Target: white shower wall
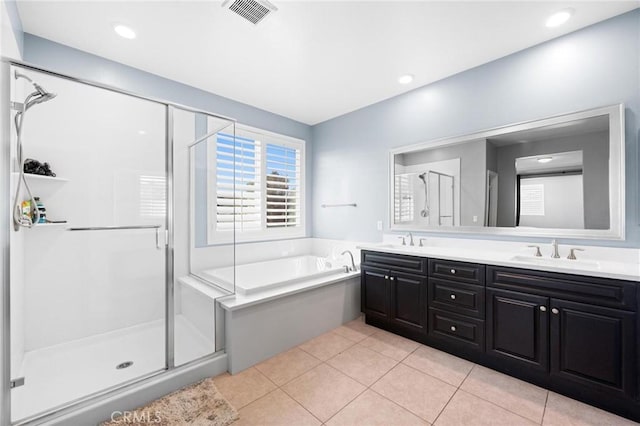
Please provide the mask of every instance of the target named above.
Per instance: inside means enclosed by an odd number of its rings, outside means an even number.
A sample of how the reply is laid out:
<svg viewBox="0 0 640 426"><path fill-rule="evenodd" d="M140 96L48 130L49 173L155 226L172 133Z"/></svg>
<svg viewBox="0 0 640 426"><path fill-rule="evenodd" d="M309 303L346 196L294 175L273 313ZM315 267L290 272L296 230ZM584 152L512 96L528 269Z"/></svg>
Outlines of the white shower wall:
<svg viewBox="0 0 640 426"><path fill-rule="evenodd" d="M30 76L41 85L58 96L49 102L35 106L27 113L24 129L24 157L49 162L58 176L69 181L33 185L34 195L40 196L47 209L47 218L68 221L68 226L79 227L165 224L164 213L157 197L164 189L165 108L161 105L30 71ZM61 226L20 230L12 250L12 270L24 269L24 289L19 288L19 275L12 282L14 294L24 293L24 350L28 351L163 318L165 289L164 250L157 249L154 230L102 231L72 232ZM24 238L24 248L20 257L19 238ZM13 334L20 334L14 325ZM13 99L22 101L22 96Z"/></svg>

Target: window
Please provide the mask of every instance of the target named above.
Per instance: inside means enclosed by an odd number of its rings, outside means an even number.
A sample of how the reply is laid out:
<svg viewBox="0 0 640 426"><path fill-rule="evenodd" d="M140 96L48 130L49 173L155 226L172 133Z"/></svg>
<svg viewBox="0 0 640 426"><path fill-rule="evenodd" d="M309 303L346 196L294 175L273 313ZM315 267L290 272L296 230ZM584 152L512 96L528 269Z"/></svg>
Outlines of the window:
<svg viewBox="0 0 640 426"><path fill-rule="evenodd" d="M410 182L411 174L399 174L395 176L395 186L394 209L394 213L395 223L413 222L414 218L414 200L413 191Z"/></svg>
<svg viewBox="0 0 640 426"><path fill-rule="evenodd" d="M215 171L212 175L209 208L209 244L229 243L233 240L233 229L236 241L253 241L304 236L304 141L245 127L237 126L235 136L227 133L217 133L215 143L215 152L209 155L210 164L215 164Z"/></svg>
<svg viewBox="0 0 640 426"><path fill-rule="evenodd" d="M164 176L142 175L138 176L139 182L139 212L141 218L164 218L166 213L166 180Z"/></svg>

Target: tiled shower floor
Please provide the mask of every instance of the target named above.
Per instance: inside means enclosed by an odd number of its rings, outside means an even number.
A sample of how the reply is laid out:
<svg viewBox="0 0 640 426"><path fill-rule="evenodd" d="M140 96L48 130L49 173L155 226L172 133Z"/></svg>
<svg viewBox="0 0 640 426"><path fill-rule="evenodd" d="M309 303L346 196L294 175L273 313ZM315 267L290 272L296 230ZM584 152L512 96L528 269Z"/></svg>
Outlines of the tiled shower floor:
<svg viewBox="0 0 640 426"><path fill-rule="evenodd" d="M164 354L165 350L164 321L160 320L26 353L23 365L23 374L25 378L25 385L12 390L12 419L16 420L28 417L95 392L108 388L164 368L165 364ZM212 339L208 339L197 331L186 318L177 314L175 323L176 335L175 348L176 366L213 352ZM115 366L125 361L134 361L133 366L117 371Z"/></svg>
<svg viewBox="0 0 640 426"><path fill-rule="evenodd" d="M240 420L235 425L368 425L509 425L619 425L636 424L631 421L459 358L367 325L360 318L233 376L225 374L214 379L221 393L239 410Z"/></svg>

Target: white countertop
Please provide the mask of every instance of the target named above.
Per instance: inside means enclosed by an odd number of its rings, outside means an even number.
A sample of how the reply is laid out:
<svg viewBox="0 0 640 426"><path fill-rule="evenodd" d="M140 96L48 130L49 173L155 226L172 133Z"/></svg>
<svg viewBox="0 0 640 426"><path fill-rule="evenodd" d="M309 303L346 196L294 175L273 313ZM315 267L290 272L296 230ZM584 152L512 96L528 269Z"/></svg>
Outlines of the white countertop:
<svg viewBox="0 0 640 426"><path fill-rule="evenodd" d="M521 250L513 251L500 251L493 248L486 250L475 248L428 246L423 247L398 245L394 244L380 243L376 244L360 244L357 249L441 259L492 265L561 273L609 278L640 282L640 262L620 262L607 259L599 260L589 258L574 260L566 260L566 255L559 259L552 259L548 255L541 257L534 257L530 248L527 252ZM578 252L575 256L580 256L582 252Z"/></svg>

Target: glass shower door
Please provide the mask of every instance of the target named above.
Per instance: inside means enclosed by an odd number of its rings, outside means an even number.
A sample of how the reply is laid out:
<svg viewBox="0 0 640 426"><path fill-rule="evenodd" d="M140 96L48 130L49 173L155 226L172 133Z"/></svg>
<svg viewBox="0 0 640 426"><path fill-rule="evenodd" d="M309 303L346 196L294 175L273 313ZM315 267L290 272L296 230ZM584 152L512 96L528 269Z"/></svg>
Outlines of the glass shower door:
<svg viewBox="0 0 640 426"><path fill-rule="evenodd" d="M46 222L11 232L11 319L12 351L12 420L30 418L166 368L167 210L166 105L153 102L42 73L19 69L40 85L57 94L56 98L35 106L26 112L23 131L23 148L25 157L48 163L56 176L26 176L31 191L46 210ZM11 101L21 102L34 88L25 80L15 80ZM12 144L14 157L17 151L14 130ZM29 197L22 191L18 196L20 203ZM14 189L20 168L15 164Z"/></svg>

